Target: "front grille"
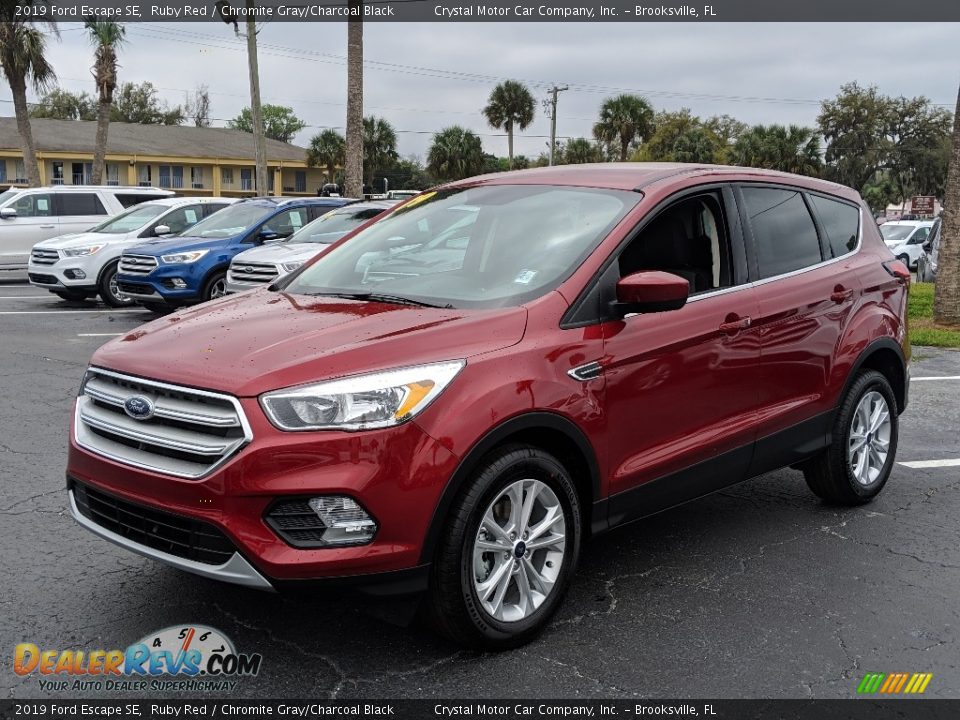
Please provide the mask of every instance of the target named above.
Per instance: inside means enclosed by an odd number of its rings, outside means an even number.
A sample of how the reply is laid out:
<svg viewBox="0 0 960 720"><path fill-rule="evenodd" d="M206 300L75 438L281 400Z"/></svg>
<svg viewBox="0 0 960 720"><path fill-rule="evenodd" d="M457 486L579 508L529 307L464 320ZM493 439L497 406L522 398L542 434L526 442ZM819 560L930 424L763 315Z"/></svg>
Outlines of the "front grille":
<svg viewBox="0 0 960 720"><path fill-rule="evenodd" d="M100 526L135 543L175 556L197 562L213 565L221 565L227 562L236 551L235 547L221 531L209 523L177 515L128 501L76 481L70 481L78 511L85 517Z"/></svg>
<svg viewBox="0 0 960 720"><path fill-rule="evenodd" d="M34 247L31 253L31 260L34 264L45 265L54 265L60 258L59 252L55 249L38 248Z"/></svg>
<svg viewBox="0 0 960 720"><path fill-rule="evenodd" d="M43 274L32 273L28 273L28 277L30 281L40 284L49 285L56 285L60 283L55 276Z"/></svg>
<svg viewBox="0 0 960 720"><path fill-rule="evenodd" d="M119 271L121 274L134 275L148 275L158 266L158 262L155 257L149 256L122 254L119 266Z"/></svg>
<svg viewBox="0 0 960 720"><path fill-rule="evenodd" d="M123 281L118 281L118 290L123 293L131 295L139 295L152 296L156 294L152 286L144 283L134 283Z"/></svg>
<svg viewBox="0 0 960 720"><path fill-rule="evenodd" d="M284 541L295 547L319 547L324 545L323 538L326 527L317 514L310 507L306 499L280 500L270 507L265 515L266 522Z"/></svg>
<svg viewBox="0 0 960 720"><path fill-rule="evenodd" d="M230 396L161 383L94 368L89 368L76 406L75 429L77 443L86 449L121 463L165 474L192 479L206 475L233 455L253 437L238 400ZM143 419L136 418L125 410L125 403L134 396L146 400L139 405L153 406Z"/></svg>
<svg viewBox="0 0 960 720"><path fill-rule="evenodd" d="M237 284L260 285L272 283L280 275L277 268L274 264L258 263L235 263L230 265L228 272L228 282Z"/></svg>

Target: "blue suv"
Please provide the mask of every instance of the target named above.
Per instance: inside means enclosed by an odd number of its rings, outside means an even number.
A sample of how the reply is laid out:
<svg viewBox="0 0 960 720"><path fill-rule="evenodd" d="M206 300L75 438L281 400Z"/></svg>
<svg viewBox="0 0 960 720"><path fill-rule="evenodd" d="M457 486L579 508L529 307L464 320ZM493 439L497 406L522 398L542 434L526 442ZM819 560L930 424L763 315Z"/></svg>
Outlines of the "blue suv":
<svg viewBox="0 0 960 720"><path fill-rule="evenodd" d="M150 310L160 312L184 305L206 301L224 295L226 273L233 256L260 243L286 237L327 212L352 201L347 199L326 197L306 198L261 197L243 200L202 220L181 236L151 241L126 249L120 260L117 278L118 290Z"/></svg>

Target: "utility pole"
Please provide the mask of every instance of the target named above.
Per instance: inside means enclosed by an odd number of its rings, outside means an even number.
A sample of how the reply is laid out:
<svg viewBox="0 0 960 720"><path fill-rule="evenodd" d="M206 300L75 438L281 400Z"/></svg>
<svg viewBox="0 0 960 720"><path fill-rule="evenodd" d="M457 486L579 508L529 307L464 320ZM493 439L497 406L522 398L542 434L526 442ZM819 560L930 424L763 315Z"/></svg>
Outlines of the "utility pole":
<svg viewBox="0 0 960 720"><path fill-rule="evenodd" d="M568 90L568 86L559 87L555 85L548 91L551 96L551 126L549 156L549 165L553 167L554 161L554 157L556 142L556 125L557 109L558 93Z"/></svg>
<svg viewBox="0 0 960 720"><path fill-rule="evenodd" d="M246 23L246 35L249 71L249 78L251 101L251 112L255 149L255 188L258 195L264 196L269 194L268 172L260 92L257 47L257 33L255 15L251 12L248 16ZM250 11L254 6L253 0L247 0L247 7Z"/></svg>

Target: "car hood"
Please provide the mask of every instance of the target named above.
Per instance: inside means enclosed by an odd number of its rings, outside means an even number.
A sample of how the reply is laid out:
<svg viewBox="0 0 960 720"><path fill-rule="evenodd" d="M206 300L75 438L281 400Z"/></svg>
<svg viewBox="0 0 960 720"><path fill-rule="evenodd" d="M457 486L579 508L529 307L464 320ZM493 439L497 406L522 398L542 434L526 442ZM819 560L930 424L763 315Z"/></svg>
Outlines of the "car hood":
<svg viewBox="0 0 960 720"><path fill-rule="evenodd" d="M527 315L526 309L462 310L419 307L272 292L265 289L224 298L153 321L100 347L91 361L93 365L148 378L248 397L275 389L337 377L403 366L465 358L515 345L523 338Z"/></svg>
<svg viewBox="0 0 960 720"><path fill-rule="evenodd" d="M62 235L39 242L33 247L38 247L54 249L59 249L85 246L89 245L102 243L111 239L116 240L126 239L127 235L112 235L100 233L93 233L86 232L82 233L74 233Z"/></svg>
<svg viewBox="0 0 960 720"><path fill-rule="evenodd" d="M297 261L305 261L332 246L319 243L298 243L278 242L276 243L268 243L242 252L233 259L232 264L239 265L245 262L254 262L273 263Z"/></svg>
<svg viewBox="0 0 960 720"><path fill-rule="evenodd" d="M169 239L160 239L148 241L129 248L125 253L154 256L158 257L161 255L207 249L220 248L232 243L235 237L215 238L202 238L190 236L183 236Z"/></svg>

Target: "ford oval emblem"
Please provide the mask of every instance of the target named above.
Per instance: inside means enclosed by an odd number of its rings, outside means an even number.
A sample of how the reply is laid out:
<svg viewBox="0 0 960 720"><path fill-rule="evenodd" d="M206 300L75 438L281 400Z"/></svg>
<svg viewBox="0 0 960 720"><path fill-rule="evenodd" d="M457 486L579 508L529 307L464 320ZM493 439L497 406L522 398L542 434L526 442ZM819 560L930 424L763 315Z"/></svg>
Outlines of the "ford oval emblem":
<svg viewBox="0 0 960 720"><path fill-rule="evenodd" d="M129 397L124 403L123 407L127 415L136 420L146 420L152 417L154 413L154 404L149 398L138 395Z"/></svg>
<svg viewBox="0 0 960 720"><path fill-rule="evenodd" d="M253 273L255 271L253 267L251 266L246 266L244 269L245 272L249 274L249 273Z"/></svg>

